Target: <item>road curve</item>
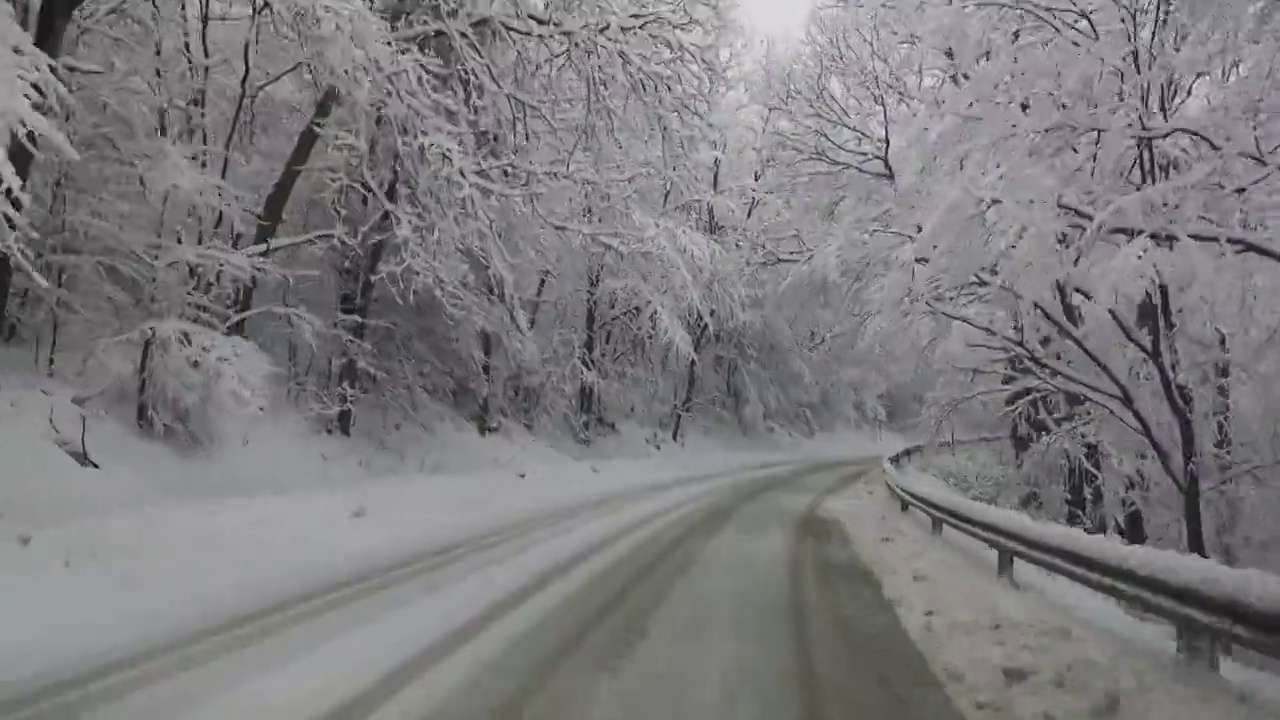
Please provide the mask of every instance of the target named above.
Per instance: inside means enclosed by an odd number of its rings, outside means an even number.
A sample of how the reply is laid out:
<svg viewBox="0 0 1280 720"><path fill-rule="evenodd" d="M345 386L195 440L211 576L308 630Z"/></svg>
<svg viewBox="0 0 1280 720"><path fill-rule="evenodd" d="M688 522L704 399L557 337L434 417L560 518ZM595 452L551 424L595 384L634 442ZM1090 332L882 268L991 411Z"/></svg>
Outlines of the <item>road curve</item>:
<svg viewBox="0 0 1280 720"><path fill-rule="evenodd" d="M460 681L430 706L375 713L373 717L408 717L447 720L482 718L536 720L636 720L656 718L759 720L962 720L881 594L876 580L854 555L837 524L817 513L822 498L866 472L845 470L817 472L788 483L761 483L707 506L650 537L551 608L529 630L509 640L485 662L472 663Z"/></svg>
<svg viewBox="0 0 1280 720"><path fill-rule="evenodd" d="M0 718L130 720L253 718L327 720L469 720L483 718L546 720L619 720L659 718L806 720L962 720L900 625L872 575L858 561L838 525L818 512L823 497L864 475L867 464L830 463L689 479L517 523L190 637L0 702Z"/></svg>

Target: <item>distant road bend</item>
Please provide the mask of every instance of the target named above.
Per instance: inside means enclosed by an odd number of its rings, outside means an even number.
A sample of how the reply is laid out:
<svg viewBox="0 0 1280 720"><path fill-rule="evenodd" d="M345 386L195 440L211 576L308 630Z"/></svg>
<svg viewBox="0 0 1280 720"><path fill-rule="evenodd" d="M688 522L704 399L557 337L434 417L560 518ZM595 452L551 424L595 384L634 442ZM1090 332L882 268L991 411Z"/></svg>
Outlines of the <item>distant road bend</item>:
<svg viewBox="0 0 1280 720"><path fill-rule="evenodd" d="M0 718L90 718L138 720L184 718L448 719L627 720L678 718L753 720L962 720L838 527L817 511L823 498L867 474L874 462L813 465L698 479L583 506L504 528L149 651L0 698Z"/></svg>

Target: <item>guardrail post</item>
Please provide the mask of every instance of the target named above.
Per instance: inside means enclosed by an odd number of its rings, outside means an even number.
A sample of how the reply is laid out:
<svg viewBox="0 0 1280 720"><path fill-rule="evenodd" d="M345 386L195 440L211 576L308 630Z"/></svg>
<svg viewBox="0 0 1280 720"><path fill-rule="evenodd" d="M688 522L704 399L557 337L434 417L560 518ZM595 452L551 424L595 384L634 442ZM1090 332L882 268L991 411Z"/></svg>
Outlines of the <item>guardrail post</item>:
<svg viewBox="0 0 1280 720"><path fill-rule="evenodd" d="M910 509L909 503L905 500L900 500L900 508L902 512L906 512Z"/></svg>
<svg viewBox="0 0 1280 720"><path fill-rule="evenodd" d="M936 535L941 535L943 530L943 523L941 519L936 517L931 517L931 534Z"/></svg>
<svg viewBox="0 0 1280 720"><path fill-rule="evenodd" d="M1177 653L1182 660L1190 665L1217 673L1220 669L1220 663L1218 643L1213 634L1197 627L1180 624L1176 625L1176 639Z"/></svg>
<svg viewBox="0 0 1280 720"><path fill-rule="evenodd" d="M1012 553L1006 549L997 548L997 574L998 578L1004 579L1012 583L1014 580L1013 573L1014 557Z"/></svg>

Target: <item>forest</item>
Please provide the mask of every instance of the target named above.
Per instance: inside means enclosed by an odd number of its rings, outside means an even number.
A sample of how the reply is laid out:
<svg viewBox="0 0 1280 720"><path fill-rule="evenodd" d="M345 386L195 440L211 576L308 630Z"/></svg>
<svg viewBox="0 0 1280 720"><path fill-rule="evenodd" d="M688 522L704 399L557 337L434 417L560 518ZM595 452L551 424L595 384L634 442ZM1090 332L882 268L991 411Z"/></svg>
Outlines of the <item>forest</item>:
<svg viewBox="0 0 1280 720"><path fill-rule="evenodd" d="M424 408L447 406L485 435L514 425L590 444L625 422L651 427L661 442L678 442L693 423L714 423L747 435L876 427L922 436L993 433L1008 437L1024 484L1060 523L1247 566L1277 556L1279 364L1274 353L1280 294L1280 7L1265 0L820 0L798 42L764 44L742 31L731 0L9 0L0 6L0 136L8 139L0 171L0 340L33 371L70 379L168 443L215 444L222 419L283 407L310 417L318 431L346 435L423 422Z"/></svg>

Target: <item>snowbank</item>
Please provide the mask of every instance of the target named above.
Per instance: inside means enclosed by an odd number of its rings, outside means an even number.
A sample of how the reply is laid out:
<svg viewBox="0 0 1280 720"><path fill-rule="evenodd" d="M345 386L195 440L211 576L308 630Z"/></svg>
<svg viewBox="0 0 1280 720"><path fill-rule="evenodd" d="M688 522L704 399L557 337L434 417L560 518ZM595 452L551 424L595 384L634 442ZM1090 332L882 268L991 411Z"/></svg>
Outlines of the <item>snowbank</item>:
<svg viewBox="0 0 1280 720"><path fill-rule="evenodd" d="M441 410L429 433L419 428L400 428L371 416L368 437L347 438L320 434L298 417L287 414L243 419L237 427L223 430L225 442L216 447L185 451L141 436L130 424L74 404L74 389L41 376L0 372L0 538L140 509L184 505L193 501L322 492L336 487L345 491L367 483L414 477L475 473L546 474L559 466L568 472L591 461L603 468L620 460L668 473L766 455L806 455L818 458L878 454L886 444L848 434L830 434L809 440L790 436L745 437L694 427L682 443L653 447L654 431L620 423L618 432L585 449L569 440L563 447L530 435L512 423L500 433L482 438L464 421ZM85 453L99 468L82 467L63 448Z"/></svg>
<svg viewBox="0 0 1280 720"><path fill-rule="evenodd" d="M1035 579L1048 576L1024 564L1016 566L1019 588L996 582L995 553L981 543L953 532L931 537L927 520L920 512L901 513L877 472L827 504L826 511L841 520L860 557L873 569L902 622L956 702L971 720L1026 718L1158 720L1259 720L1276 717L1280 707L1264 695L1266 688L1236 685L1223 678L1184 667L1170 654L1098 626L1086 616L1103 614L1104 599L1062 578L1053 578L1043 587ZM1087 608L1065 608L1085 594L1094 600ZM1065 584L1075 591L1061 592Z"/></svg>

